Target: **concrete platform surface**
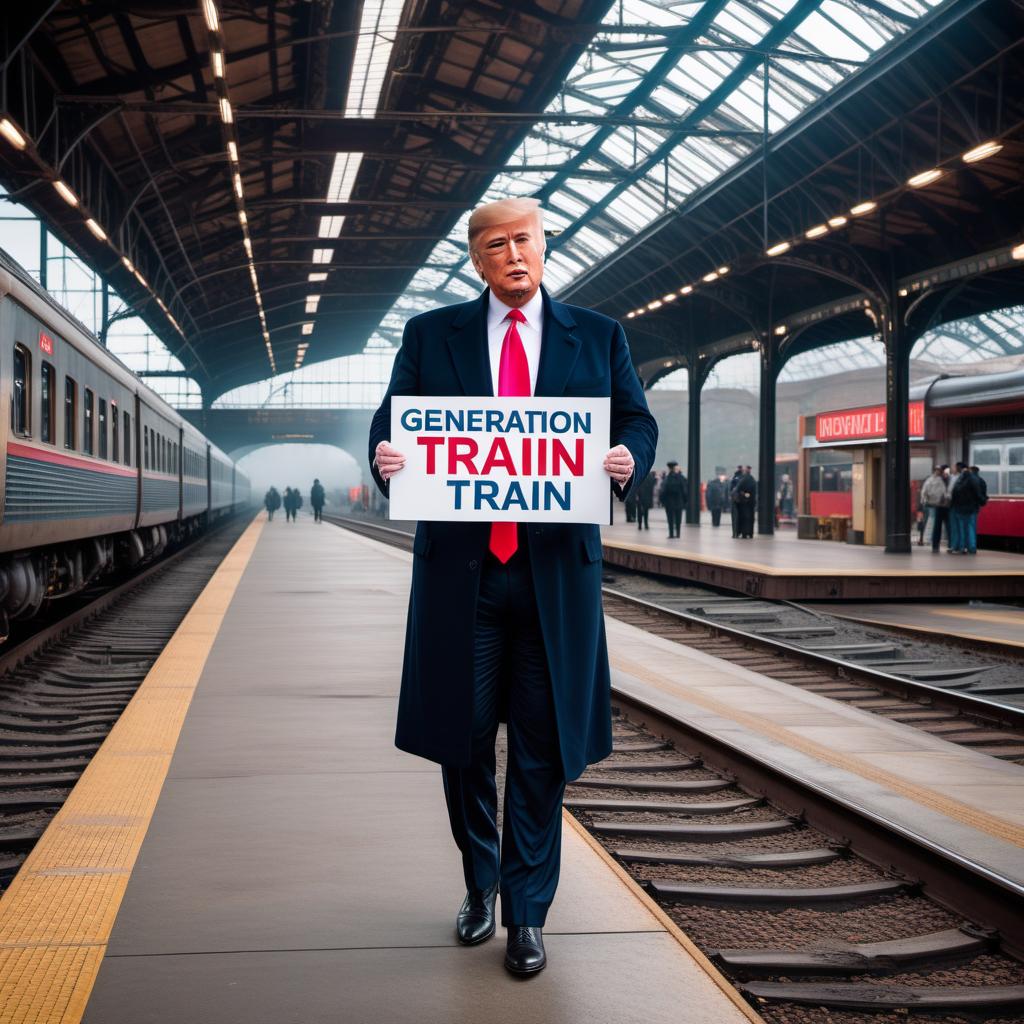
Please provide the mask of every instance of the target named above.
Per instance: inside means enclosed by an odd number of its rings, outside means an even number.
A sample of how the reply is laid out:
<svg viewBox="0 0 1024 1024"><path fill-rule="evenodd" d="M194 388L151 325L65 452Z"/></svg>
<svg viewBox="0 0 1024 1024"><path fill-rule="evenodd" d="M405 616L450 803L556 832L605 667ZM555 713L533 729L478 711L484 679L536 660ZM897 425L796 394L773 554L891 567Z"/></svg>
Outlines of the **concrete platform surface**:
<svg viewBox="0 0 1024 1024"><path fill-rule="evenodd" d="M902 602L890 604L869 604L847 603L829 608L829 613L860 622L896 627L921 634L945 637L960 637L1015 649L1024 649L1024 608L989 602L974 601L953 603Z"/></svg>
<svg viewBox="0 0 1024 1024"><path fill-rule="evenodd" d="M604 545L654 552L678 558L690 558L725 567L740 568L770 576L787 575L856 577L882 575L892 576L957 577L981 574L996 576L1020 577L1024 587L1024 555L993 551L980 551L974 556L949 555L944 551L934 554L929 546L912 546L910 555L887 555L881 547L812 540L799 540L793 528L780 529L770 536L755 535L752 539L733 539L728 515L723 515L721 525L715 529L705 518L700 526L688 526L684 521L679 538L668 539L665 512L659 508L650 510L648 530L639 531L635 523L626 523L620 507L616 506L616 524L601 528Z"/></svg>
<svg viewBox="0 0 1024 1024"><path fill-rule="evenodd" d="M84 1017L89 1024L117 1021L271 1024L538 1022L678 1022L681 1006L691 1024L726 1024L757 1019L679 939L568 822L564 830L562 882L545 930L549 969L524 984L503 970L504 932L479 948L459 947L452 924L464 892L459 859L449 832L439 768L394 749L393 734L409 572L409 556L330 526L304 520L265 524L205 663L155 810L126 889Z"/></svg>

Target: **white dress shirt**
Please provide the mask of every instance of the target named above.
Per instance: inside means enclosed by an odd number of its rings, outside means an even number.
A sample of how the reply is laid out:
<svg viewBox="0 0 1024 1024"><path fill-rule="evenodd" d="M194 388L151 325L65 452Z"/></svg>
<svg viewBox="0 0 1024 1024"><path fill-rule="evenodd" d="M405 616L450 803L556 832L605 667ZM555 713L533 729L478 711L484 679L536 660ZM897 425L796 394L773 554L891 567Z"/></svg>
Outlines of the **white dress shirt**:
<svg viewBox="0 0 1024 1024"><path fill-rule="evenodd" d="M540 357L543 323L543 299L539 287L533 297L520 309L527 321L516 325L525 350L529 371L531 395L535 394ZM505 335L511 322L505 319L511 308L489 293L487 320L488 345L493 395L498 395L501 353Z"/></svg>

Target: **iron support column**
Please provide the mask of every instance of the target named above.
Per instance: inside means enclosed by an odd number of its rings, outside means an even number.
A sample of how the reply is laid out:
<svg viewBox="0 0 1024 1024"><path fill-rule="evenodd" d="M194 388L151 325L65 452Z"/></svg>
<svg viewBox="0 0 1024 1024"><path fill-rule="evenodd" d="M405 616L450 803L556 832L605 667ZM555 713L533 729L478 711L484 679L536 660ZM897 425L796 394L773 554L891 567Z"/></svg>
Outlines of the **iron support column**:
<svg viewBox="0 0 1024 1024"><path fill-rule="evenodd" d="M40 262L39 279L41 287L45 290L48 290L48 235L46 226L44 222L40 221L39 225L40 235Z"/></svg>
<svg viewBox="0 0 1024 1024"><path fill-rule="evenodd" d="M903 321L902 304L893 287L889 296L887 307L880 312L886 353L886 423L887 441L885 451L885 552L890 553L910 554L911 550L910 525L910 468L909 409L910 358L914 337Z"/></svg>
<svg viewBox="0 0 1024 1024"><path fill-rule="evenodd" d="M757 481L757 528L759 534L771 536L774 532L775 459L776 437L776 395L777 359L770 331L760 346L759 439L759 451Z"/></svg>
<svg viewBox="0 0 1024 1024"><path fill-rule="evenodd" d="M687 525L700 525L701 475L701 393L704 380L698 356L694 355L688 359L688 430L687 440L688 446L687 471L689 480L689 493L686 514Z"/></svg>

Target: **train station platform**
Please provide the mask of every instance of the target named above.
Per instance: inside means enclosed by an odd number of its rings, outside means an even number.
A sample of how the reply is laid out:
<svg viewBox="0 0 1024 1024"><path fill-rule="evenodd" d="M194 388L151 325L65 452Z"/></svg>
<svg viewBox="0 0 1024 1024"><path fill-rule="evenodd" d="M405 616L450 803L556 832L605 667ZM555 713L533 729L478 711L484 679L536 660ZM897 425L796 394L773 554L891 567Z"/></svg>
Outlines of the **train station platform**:
<svg viewBox="0 0 1024 1024"><path fill-rule="evenodd" d="M409 555L325 524L264 522L261 515L246 532L213 578L0 902L0 1019L8 1023L49 1021L284 1024L344 1021L431 1024L621 1020L676 1021L682 1005L693 1024L729 1024L759 1019L688 941L570 816L564 828L562 882L545 931L550 966L526 984L503 971L504 933L480 947L462 948L454 938L454 917L464 893L459 860L450 835L438 767L395 749L393 735L409 574Z"/></svg>
<svg viewBox="0 0 1024 1024"><path fill-rule="evenodd" d="M913 546L910 555L889 555L880 547L848 544L839 542L798 539L794 529L782 529L769 536L756 535L750 539L732 538L729 517L723 514L721 525L715 529L707 520L699 526L682 525L680 538L668 538L664 510L651 509L649 530L639 531L634 523L627 523L617 507L615 524L602 529L605 564L665 575L775 600L884 600L1019 597L1024 590L1024 555L983 550L972 556L949 555L944 551L934 554L929 546Z"/></svg>

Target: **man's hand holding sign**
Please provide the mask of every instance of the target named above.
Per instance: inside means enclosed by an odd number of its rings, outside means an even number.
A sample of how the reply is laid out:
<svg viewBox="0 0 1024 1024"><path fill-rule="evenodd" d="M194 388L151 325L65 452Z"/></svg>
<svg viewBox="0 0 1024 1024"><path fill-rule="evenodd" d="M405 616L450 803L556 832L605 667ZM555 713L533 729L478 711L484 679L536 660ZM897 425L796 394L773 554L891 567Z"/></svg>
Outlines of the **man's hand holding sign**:
<svg viewBox="0 0 1024 1024"><path fill-rule="evenodd" d="M521 199L482 205L469 219L469 250L475 268L489 288L474 301L433 310L408 320L385 398L372 421L368 456L375 482L391 500L391 516L419 520L413 545L412 581L396 739L399 748L440 763L452 833L462 857L467 894L455 921L458 940L469 946L490 938L495 929L495 898L500 883L502 923L508 930L505 966L519 976L538 972L547 962L540 930L557 886L562 803L565 784L611 752L610 679L601 600L602 548L598 524L608 519L609 485L621 495L648 475L658 436L620 324L602 314L557 302L541 288L545 239L537 200ZM504 827L500 838L496 823L495 739L502 711L509 725Z"/></svg>

